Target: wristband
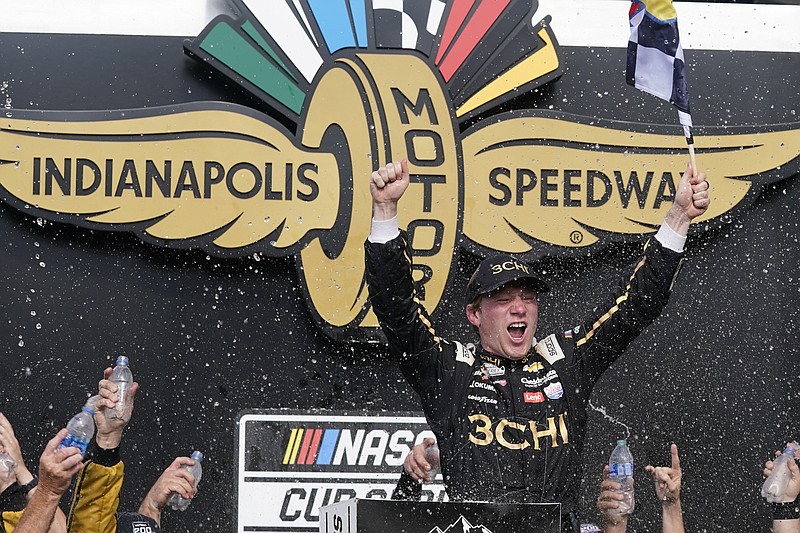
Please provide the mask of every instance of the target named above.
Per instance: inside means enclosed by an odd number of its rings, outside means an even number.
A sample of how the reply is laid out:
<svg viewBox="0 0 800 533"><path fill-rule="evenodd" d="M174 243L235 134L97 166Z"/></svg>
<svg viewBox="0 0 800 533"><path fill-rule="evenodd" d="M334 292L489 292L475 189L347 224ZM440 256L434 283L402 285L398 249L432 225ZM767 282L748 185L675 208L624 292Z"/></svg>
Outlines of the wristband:
<svg viewBox="0 0 800 533"><path fill-rule="evenodd" d="M108 449L101 448L94 439L88 449L87 453L84 458L84 463L88 460L106 467L112 467L121 462L120 450L120 446Z"/></svg>
<svg viewBox="0 0 800 533"><path fill-rule="evenodd" d="M797 498L794 502L778 503L773 503L773 520L785 520L800 519L800 502Z"/></svg>
<svg viewBox="0 0 800 533"><path fill-rule="evenodd" d="M39 484L39 480L35 475L31 481L23 485L20 485L20 489L23 495L27 496L29 492L35 488Z"/></svg>

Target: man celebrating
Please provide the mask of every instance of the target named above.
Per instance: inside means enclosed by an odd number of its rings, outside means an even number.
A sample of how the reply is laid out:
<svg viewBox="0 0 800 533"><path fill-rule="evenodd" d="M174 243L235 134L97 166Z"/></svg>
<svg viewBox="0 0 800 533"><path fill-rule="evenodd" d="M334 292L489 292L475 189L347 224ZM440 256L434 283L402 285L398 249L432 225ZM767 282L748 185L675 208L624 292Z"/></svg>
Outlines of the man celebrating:
<svg viewBox="0 0 800 533"><path fill-rule="evenodd" d="M371 234L365 244L366 274L371 303L403 374L420 397L429 425L437 437L445 486L451 500L510 502L561 502L563 531L578 531L576 512L581 470L580 459L587 418L587 407L593 385L635 337L661 313L678 270L689 226L709 205L708 184L703 174L695 175L689 167L678 185L675 201L656 236L645 244L643 256L623 277L621 284L586 322L563 333L536 340L539 294L548 290L547 282L538 278L528 265L508 255L486 258L471 277L467 287L466 315L481 340L477 345L439 339L426 312L415 295L406 233L397 228L398 202L410 184L407 160L386 164L371 175L373 217Z"/></svg>

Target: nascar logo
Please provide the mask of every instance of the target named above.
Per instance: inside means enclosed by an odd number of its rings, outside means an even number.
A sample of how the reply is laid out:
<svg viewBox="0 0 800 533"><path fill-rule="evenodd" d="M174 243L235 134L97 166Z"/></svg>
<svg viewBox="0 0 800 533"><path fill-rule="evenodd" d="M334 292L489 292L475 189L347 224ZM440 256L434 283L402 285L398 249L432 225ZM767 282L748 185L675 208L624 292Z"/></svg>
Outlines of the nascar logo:
<svg viewBox="0 0 800 533"><path fill-rule="evenodd" d="M313 428L296 427L291 429L284 450L282 465L347 466L385 466L396 467L401 465L405 456L416 443L420 442L426 436L433 436L430 431L419 432L403 429L392 432L383 429Z"/></svg>

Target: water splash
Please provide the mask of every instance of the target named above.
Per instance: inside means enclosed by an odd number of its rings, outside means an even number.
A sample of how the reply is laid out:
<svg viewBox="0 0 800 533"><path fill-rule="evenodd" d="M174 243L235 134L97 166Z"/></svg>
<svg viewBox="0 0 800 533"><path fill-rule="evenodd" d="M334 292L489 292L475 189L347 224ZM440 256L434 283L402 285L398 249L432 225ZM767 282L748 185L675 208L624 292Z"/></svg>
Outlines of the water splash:
<svg viewBox="0 0 800 533"><path fill-rule="evenodd" d="M602 406L595 406L590 400L589 407L603 415L604 418L615 424L617 424L625 428L626 434L626 439L629 440L631 436L631 431L630 427L622 422L616 418L611 416L606 412L606 408Z"/></svg>

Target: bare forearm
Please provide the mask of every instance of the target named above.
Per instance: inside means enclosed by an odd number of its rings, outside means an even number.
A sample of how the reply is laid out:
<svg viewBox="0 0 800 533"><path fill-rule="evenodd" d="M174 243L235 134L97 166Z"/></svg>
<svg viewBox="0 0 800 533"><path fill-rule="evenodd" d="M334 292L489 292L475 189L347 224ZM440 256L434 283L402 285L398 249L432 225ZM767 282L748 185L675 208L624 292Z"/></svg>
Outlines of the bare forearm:
<svg viewBox="0 0 800 533"><path fill-rule="evenodd" d="M609 521L603 521L603 529L604 533L626 533L628 520L626 515L613 522Z"/></svg>
<svg viewBox="0 0 800 533"><path fill-rule="evenodd" d="M152 497L148 494L141 503L138 512L141 514L149 517L156 521L156 522L160 527L161 515L161 510Z"/></svg>
<svg viewBox="0 0 800 533"><path fill-rule="evenodd" d="M66 521L66 517L60 507L57 507L55 514L50 526L48 533L67 533Z"/></svg>
<svg viewBox="0 0 800 533"><path fill-rule="evenodd" d="M47 531L53 521L60 500L60 496L50 491L39 488L28 503L18 524L14 531L17 533L41 533Z"/></svg>
<svg viewBox="0 0 800 533"><path fill-rule="evenodd" d="M683 210L676 205L673 205L668 212L664 221L673 231L684 237L688 235L688 230L692 220L685 214Z"/></svg>
<svg viewBox="0 0 800 533"><path fill-rule="evenodd" d="M389 220L397 216L398 210L396 201L380 202L373 201L373 218L378 221Z"/></svg>
<svg viewBox="0 0 800 533"><path fill-rule="evenodd" d="M773 524L772 529L773 533L800 533L800 518L796 519L784 520L773 520Z"/></svg>
<svg viewBox="0 0 800 533"><path fill-rule="evenodd" d="M23 465L17 468L15 472L17 482L20 486L25 485L31 481L32 481L34 477L28 469Z"/></svg>
<svg viewBox="0 0 800 533"><path fill-rule="evenodd" d="M103 432L98 432L96 439L97 444L101 449L110 450L119 447L121 443L122 433L123 428L119 428L118 430L114 430Z"/></svg>
<svg viewBox="0 0 800 533"><path fill-rule="evenodd" d="M684 526L680 501L665 504L662 507L663 533L684 533Z"/></svg>

